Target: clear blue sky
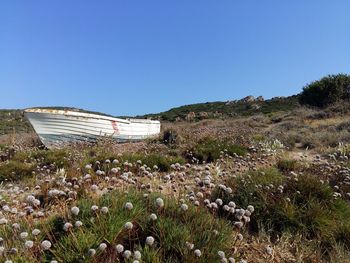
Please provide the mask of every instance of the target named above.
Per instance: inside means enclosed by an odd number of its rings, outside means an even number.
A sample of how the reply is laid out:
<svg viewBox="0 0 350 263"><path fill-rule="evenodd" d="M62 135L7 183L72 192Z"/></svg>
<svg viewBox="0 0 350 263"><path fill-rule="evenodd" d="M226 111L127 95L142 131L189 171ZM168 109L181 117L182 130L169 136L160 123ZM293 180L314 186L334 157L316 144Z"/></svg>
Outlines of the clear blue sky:
<svg viewBox="0 0 350 263"><path fill-rule="evenodd" d="M299 93L304 84L328 74L350 72L350 0L293 0L287 1L275 0L257 1L211 0L125 0L79 1L75 0L33 1L2 0L0 6L0 108L22 108L36 106L71 106L118 115L131 115L163 111L175 106L201 102L236 99L248 95L262 95L267 98L275 96L284 96Z"/></svg>

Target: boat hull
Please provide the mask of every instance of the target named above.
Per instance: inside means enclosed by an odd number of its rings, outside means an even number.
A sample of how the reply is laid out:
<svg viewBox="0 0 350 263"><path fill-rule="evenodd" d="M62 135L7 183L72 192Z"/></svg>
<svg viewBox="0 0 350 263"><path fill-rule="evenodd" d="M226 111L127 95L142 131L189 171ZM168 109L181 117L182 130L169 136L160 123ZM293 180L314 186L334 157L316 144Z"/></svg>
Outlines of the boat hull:
<svg viewBox="0 0 350 263"><path fill-rule="evenodd" d="M156 136L160 133L160 122L151 120L125 119L116 118L102 115L64 110L40 109L29 109L25 111L25 115L28 119L44 145L48 148L60 148L70 143L83 142L93 142L102 137L110 137L120 142L141 140Z"/></svg>

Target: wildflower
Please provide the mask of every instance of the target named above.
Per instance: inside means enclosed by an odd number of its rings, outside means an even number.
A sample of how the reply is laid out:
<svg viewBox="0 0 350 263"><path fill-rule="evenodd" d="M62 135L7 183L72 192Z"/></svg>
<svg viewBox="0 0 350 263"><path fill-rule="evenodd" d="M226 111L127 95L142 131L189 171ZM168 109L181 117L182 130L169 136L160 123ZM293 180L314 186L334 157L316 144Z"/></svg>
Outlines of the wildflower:
<svg viewBox="0 0 350 263"><path fill-rule="evenodd" d="M97 205L92 205L91 208L92 211L94 212L98 210L99 209Z"/></svg>
<svg viewBox="0 0 350 263"><path fill-rule="evenodd" d="M27 240L25 243L25 247L28 249L32 248L34 244L34 242L30 240Z"/></svg>
<svg viewBox="0 0 350 263"><path fill-rule="evenodd" d="M84 224L80 221L76 221L74 225L76 226L74 227L78 227L78 228L82 226Z"/></svg>
<svg viewBox="0 0 350 263"><path fill-rule="evenodd" d="M107 244L105 243L101 243L99 246L99 250L103 251L107 248Z"/></svg>
<svg viewBox="0 0 350 263"><path fill-rule="evenodd" d="M162 198L157 198L156 201L157 208L158 206L159 208L164 207L164 202Z"/></svg>
<svg viewBox="0 0 350 263"><path fill-rule="evenodd" d="M20 225L17 223L13 223L12 226L15 230L19 230L20 229Z"/></svg>
<svg viewBox="0 0 350 263"><path fill-rule="evenodd" d="M238 233L236 238L238 239L236 240L242 241L243 239L243 235L239 233L239 235Z"/></svg>
<svg viewBox="0 0 350 263"><path fill-rule="evenodd" d="M157 215L153 213L149 216L149 219L152 221L156 221L157 219Z"/></svg>
<svg viewBox="0 0 350 263"><path fill-rule="evenodd" d="M71 213L76 216L78 215L80 210L79 209L79 208L75 206L71 208Z"/></svg>
<svg viewBox="0 0 350 263"><path fill-rule="evenodd" d="M96 253L96 250L94 249L89 249L88 251L88 255L89 257L93 257Z"/></svg>
<svg viewBox="0 0 350 263"><path fill-rule="evenodd" d="M130 230L133 228L133 224L130 222L126 222L124 226L125 229Z"/></svg>
<svg viewBox="0 0 350 263"><path fill-rule="evenodd" d="M9 221L5 218L1 218L0 221L0 225L7 224L8 222Z"/></svg>
<svg viewBox="0 0 350 263"><path fill-rule="evenodd" d="M239 221L236 221L234 224L235 227L239 228L239 229L243 227L243 223Z"/></svg>
<svg viewBox="0 0 350 263"><path fill-rule="evenodd" d="M123 257L127 259L129 259L130 258L132 253L131 252L130 250L125 250L123 254Z"/></svg>
<svg viewBox="0 0 350 263"><path fill-rule="evenodd" d="M146 244L150 246L152 246L153 245L155 240L154 239L152 236L148 236L146 239Z"/></svg>
<svg viewBox="0 0 350 263"><path fill-rule="evenodd" d="M41 232L39 229L35 229L32 231L32 235L35 236L39 235Z"/></svg>
<svg viewBox="0 0 350 263"><path fill-rule="evenodd" d="M222 251L218 251L218 255L221 259L225 258L225 253Z"/></svg>
<svg viewBox="0 0 350 263"><path fill-rule="evenodd" d="M273 253L273 248L269 245L267 246L266 247L266 253L270 255L274 254Z"/></svg>
<svg viewBox="0 0 350 263"><path fill-rule="evenodd" d="M94 184L90 186L92 187L90 189L95 192L96 191L98 190L98 186Z"/></svg>
<svg viewBox="0 0 350 263"><path fill-rule="evenodd" d="M227 260L231 263L235 263L236 262L234 258L232 257L231 257Z"/></svg>
<svg viewBox="0 0 350 263"><path fill-rule="evenodd" d="M41 246L43 250L47 250L50 249L51 245L51 242L47 240L43 240L45 241L42 241Z"/></svg>
<svg viewBox="0 0 350 263"><path fill-rule="evenodd" d="M141 252L137 250L138 251L134 251L134 257L136 260L141 259Z"/></svg>
<svg viewBox="0 0 350 263"><path fill-rule="evenodd" d="M254 212L254 207L252 205L248 205L247 210L252 213Z"/></svg>
<svg viewBox="0 0 350 263"><path fill-rule="evenodd" d="M186 204L181 204L180 209L183 211L187 211L188 209L188 205Z"/></svg>
<svg viewBox="0 0 350 263"><path fill-rule="evenodd" d="M28 237L28 233L27 232L24 232L20 233L20 238L22 239L26 239Z"/></svg>
<svg viewBox="0 0 350 263"><path fill-rule="evenodd" d="M117 246L116 244L116 248L115 246L117 253L122 253L124 250L124 246L120 244L118 244Z"/></svg>
<svg viewBox="0 0 350 263"><path fill-rule="evenodd" d="M131 202L127 202L126 204L125 202L124 208L130 211L131 210L133 209L133 204Z"/></svg>
<svg viewBox="0 0 350 263"><path fill-rule="evenodd" d="M218 199L220 198L216 199L215 203L220 206L224 203L223 202L222 199Z"/></svg>
<svg viewBox="0 0 350 263"><path fill-rule="evenodd" d="M101 208L101 213L106 214L110 211L109 210L107 206L106 208L105 206Z"/></svg>
<svg viewBox="0 0 350 263"><path fill-rule="evenodd" d="M201 257L202 254L200 250L198 249L194 250L194 252L195 256L200 257Z"/></svg>
<svg viewBox="0 0 350 263"><path fill-rule="evenodd" d="M64 224L63 229L65 231L67 231L73 227L74 226L70 223L68 222Z"/></svg>
<svg viewBox="0 0 350 263"><path fill-rule="evenodd" d="M194 244L187 241L185 242L187 243L185 243L188 249L191 250L194 248Z"/></svg>

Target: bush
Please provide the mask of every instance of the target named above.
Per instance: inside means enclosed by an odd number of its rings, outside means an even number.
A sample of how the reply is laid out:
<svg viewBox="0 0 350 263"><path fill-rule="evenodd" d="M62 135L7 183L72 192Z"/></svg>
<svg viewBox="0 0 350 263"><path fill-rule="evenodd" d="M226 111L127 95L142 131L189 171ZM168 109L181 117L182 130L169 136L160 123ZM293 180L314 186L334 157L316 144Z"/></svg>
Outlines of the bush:
<svg viewBox="0 0 350 263"><path fill-rule="evenodd" d="M252 172L247 176L231 179L227 185L234 189L233 194L229 194L218 188L214 194L213 198L221 198L225 203L234 200L237 205L244 207L252 204L255 208L255 215L250 223L250 230L254 232L258 232L263 229L268 229L272 234L277 236L284 232L288 232L301 234L308 239L318 239L323 252L328 253L339 244L350 250L350 223L348 219L350 215L350 205L343 199L333 197L333 192L329 184L320 182L315 176L307 175L299 176L298 179L286 177L281 174L275 169L266 169L255 172Z"/></svg>
<svg viewBox="0 0 350 263"><path fill-rule="evenodd" d="M42 165L50 165L54 164L57 168L61 168L66 167L69 163L69 155L67 151L68 150L60 149L57 149L53 150L37 150L17 152L13 158L13 160L21 162L24 162L30 160L37 161Z"/></svg>
<svg viewBox="0 0 350 263"><path fill-rule="evenodd" d="M191 151L194 157L200 162L200 163L204 161L207 162L211 162L216 160L220 158L220 157L223 153L232 156L236 154L240 156L244 156L247 152L246 148L243 147L239 145L233 144L229 142L221 142L216 140L209 137L207 137L203 139L194 147L195 148Z"/></svg>
<svg viewBox="0 0 350 263"><path fill-rule="evenodd" d="M350 76L345 74L340 74L336 75L330 75L312 83L304 87L302 92L300 95L300 101L302 104L306 104L319 107L324 107L337 102L348 99L350 98Z"/></svg>
<svg viewBox="0 0 350 263"><path fill-rule="evenodd" d="M293 171L297 170L300 166L300 165L297 160L292 160L282 159L277 162L277 167L280 171L285 172Z"/></svg>
<svg viewBox="0 0 350 263"><path fill-rule="evenodd" d="M31 164L12 160L8 162L0 165L0 181L9 180L17 180L22 179L22 178L31 176L33 171L34 171L34 166Z"/></svg>

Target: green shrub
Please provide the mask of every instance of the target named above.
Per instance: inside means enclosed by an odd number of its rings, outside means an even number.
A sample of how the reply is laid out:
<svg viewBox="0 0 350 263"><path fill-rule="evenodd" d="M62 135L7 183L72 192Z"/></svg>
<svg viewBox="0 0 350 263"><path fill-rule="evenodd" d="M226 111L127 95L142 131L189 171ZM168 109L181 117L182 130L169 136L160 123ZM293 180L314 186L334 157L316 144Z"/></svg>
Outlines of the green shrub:
<svg viewBox="0 0 350 263"><path fill-rule="evenodd" d="M302 104L306 104L319 107L324 107L337 102L350 98L350 76L345 74L339 74L337 75L330 75L312 83L304 87L303 91L300 95L300 101Z"/></svg>
<svg viewBox="0 0 350 263"><path fill-rule="evenodd" d="M69 154L67 150L63 149L56 149L54 150L39 150L25 151L17 152L13 158L13 160L15 160L21 162L32 160L32 161L36 161L42 165L49 165L54 164L56 167L61 168L66 167L69 163Z"/></svg>
<svg viewBox="0 0 350 263"><path fill-rule="evenodd" d="M239 145L233 144L229 142L221 142L212 138L208 137L207 137L203 139L194 147L195 148L191 151L193 155L201 164L203 161L207 162L211 162L216 160L219 159L222 154L227 154L231 156L235 154L242 156L243 156L247 153L247 149Z"/></svg>
<svg viewBox="0 0 350 263"><path fill-rule="evenodd" d="M296 160L282 159L277 162L277 167L280 171L285 172L294 171L300 168L300 163Z"/></svg>
<svg viewBox="0 0 350 263"><path fill-rule="evenodd" d="M26 163L12 160L8 162L0 165L0 181L9 180L9 181L22 179L22 178L31 176L33 171L34 171L34 166L31 164Z"/></svg>
<svg viewBox="0 0 350 263"><path fill-rule="evenodd" d="M350 250L350 223L348 219L350 215L350 205L344 200L340 198L334 199L332 188L326 183L321 183L317 177L309 175L298 176L298 179L285 177L275 169L269 169L255 172L250 172L249 176L245 176L231 179L227 185L234 189L233 194L228 194L221 189L217 189L212 198L222 198L225 203L234 200L239 207L246 207L252 204L255 208L254 215L250 224L250 230L254 232L258 232L262 229L267 229L273 235L279 235L284 232L288 232L301 234L308 239L315 239L319 240L321 249L327 254L339 244Z"/></svg>

